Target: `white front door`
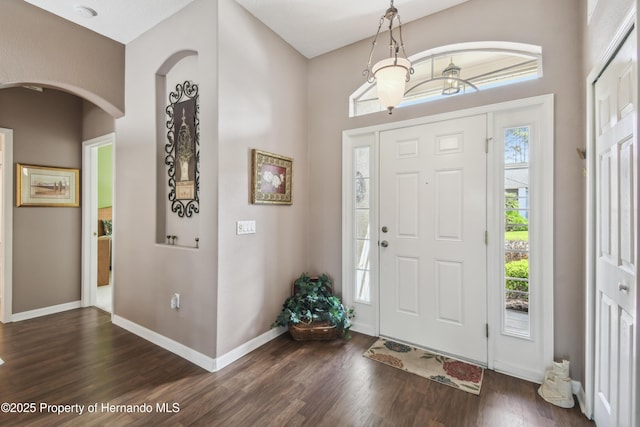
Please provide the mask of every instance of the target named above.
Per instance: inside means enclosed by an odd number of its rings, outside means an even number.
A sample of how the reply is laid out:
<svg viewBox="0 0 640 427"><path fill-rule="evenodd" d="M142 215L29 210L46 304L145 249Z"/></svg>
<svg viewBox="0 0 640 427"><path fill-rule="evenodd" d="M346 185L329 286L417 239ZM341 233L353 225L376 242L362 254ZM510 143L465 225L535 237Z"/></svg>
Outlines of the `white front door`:
<svg viewBox="0 0 640 427"><path fill-rule="evenodd" d="M486 242L486 114L385 131L380 133L380 297L380 331L381 335L485 364L487 360Z"/></svg>
<svg viewBox="0 0 640 427"><path fill-rule="evenodd" d="M634 426L633 404L634 400L636 358L635 353L636 301L636 269L637 201L636 195L637 177L637 135L635 130L637 65L634 30L595 84L596 136L596 304L595 419L598 426Z"/></svg>

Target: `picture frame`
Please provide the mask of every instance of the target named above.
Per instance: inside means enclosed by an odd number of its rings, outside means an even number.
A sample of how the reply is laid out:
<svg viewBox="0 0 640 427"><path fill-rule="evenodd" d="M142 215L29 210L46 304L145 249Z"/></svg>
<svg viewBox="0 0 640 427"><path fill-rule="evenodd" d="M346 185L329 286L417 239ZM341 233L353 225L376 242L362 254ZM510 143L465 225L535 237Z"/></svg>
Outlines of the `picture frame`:
<svg viewBox="0 0 640 427"><path fill-rule="evenodd" d="M39 207L80 207L80 192L79 169L31 165L16 163L16 207L28 206Z"/></svg>
<svg viewBox="0 0 640 427"><path fill-rule="evenodd" d="M169 94L169 104L165 109L167 116L167 142L165 146L165 162L169 179L168 183L170 189L168 197L171 204L171 210L181 217L190 217L199 211L200 149L199 86L191 81L187 80L182 83L177 84L174 91Z"/></svg>
<svg viewBox="0 0 640 427"><path fill-rule="evenodd" d="M291 205L293 202L292 197L293 191L292 187L293 181L293 159L288 157L256 149L252 149L252 178L251 203L256 204L283 205Z"/></svg>

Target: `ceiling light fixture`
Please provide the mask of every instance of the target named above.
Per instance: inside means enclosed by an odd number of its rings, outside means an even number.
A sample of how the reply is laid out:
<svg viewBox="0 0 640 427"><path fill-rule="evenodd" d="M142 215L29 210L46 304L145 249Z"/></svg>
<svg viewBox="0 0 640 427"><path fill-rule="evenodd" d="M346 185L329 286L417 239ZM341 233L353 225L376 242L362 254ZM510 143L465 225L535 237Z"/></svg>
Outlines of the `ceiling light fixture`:
<svg viewBox="0 0 640 427"><path fill-rule="evenodd" d="M97 11L89 7L81 5L76 5L74 8L75 13L80 16L84 18L92 18L98 15Z"/></svg>
<svg viewBox="0 0 640 427"><path fill-rule="evenodd" d="M453 63L453 59L452 58L450 64L444 69L442 74L444 81L442 95L453 95L459 93L461 89L460 84L461 80L460 75L461 68L457 66Z"/></svg>
<svg viewBox="0 0 640 427"><path fill-rule="evenodd" d="M378 29L374 39L372 45L367 66L363 73L369 83L376 82L378 97L381 104L391 114L393 109L402 101L405 91L405 85L410 79L410 75L414 73L411 63L407 58L402 37L402 26L398 11L394 6L394 0L391 0L390 6L380 20ZM390 39L389 44L390 57L377 62L372 68L371 64L378 36L380 32L385 19L389 20L389 35ZM393 30L394 20L398 23L398 33L399 41L394 37Z"/></svg>

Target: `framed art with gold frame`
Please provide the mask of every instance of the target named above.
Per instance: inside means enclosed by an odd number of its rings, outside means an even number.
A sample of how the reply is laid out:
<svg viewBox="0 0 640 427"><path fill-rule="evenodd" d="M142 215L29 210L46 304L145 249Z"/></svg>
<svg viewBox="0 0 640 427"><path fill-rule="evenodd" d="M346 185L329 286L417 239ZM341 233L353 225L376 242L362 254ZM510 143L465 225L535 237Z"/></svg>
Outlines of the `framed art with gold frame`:
<svg viewBox="0 0 640 427"><path fill-rule="evenodd" d="M16 206L55 207L80 207L79 191L80 189L79 176L79 169L29 165L16 163Z"/></svg>
<svg viewBox="0 0 640 427"><path fill-rule="evenodd" d="M251 202L255 204L269 204L292 205L293 164L293 159L291 158L255 149L252 152L252 179Z"/></svg>

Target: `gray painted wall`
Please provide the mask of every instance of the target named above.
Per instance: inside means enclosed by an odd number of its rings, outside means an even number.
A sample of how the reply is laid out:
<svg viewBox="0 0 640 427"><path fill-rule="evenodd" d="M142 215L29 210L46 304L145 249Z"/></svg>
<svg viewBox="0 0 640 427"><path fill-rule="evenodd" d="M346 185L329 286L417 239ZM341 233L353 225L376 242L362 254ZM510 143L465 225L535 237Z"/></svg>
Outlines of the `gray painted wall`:
<svg viewBox="0 0 640 427"><path fill-rule="evenodd" d="M111 133L115 131L115 122L114 118L99 107L88 101L83 100L83 115L82 140L85 141Z"/></svg>
<svg viewBox="0 0 640 427"><path fill-rule="evenodd" d="M0 15L0 55L2 62L0 69L0 83L8 86L28 83L53 87L85 97L93 102L87 102L66 93L46 89L43 93L18 88L0 90L0 125L14 130L14 162L64 166L80 168L81 164L81 141L114 131L113 119L110 114L121 115L124 110L124 46L31 5L21 0L3 0ZM14 214L14 252L13 309L14 313L80 300L80 208L17 208ZM43 259L44 268L33 268L34 255Z"/></svg>
<svg viewBox="0 0 640 427"><path fill-rule="evenodd" d="M112 40L72 23L21 0L2 0L0 15L0 56L2 63L0 70L0 84L36 83L42 85L50 85L73 93L94 103L116 118L124 113L124 46Z"/></svg>
<svg viewBox="0 0 640 427"><path fill-rule="evenodd" d="M218 131L217 2L197 0L126 46L126 115L116 121L115 178L114 203L117 226L113 244L114 268L114 310L115 314L212 357L216 357L216 338L218 271ZM156 173L165 173L166 167L157 156L157 137L163 142L166 134L165 119L157 120L156 111L163 112L168 100L156 98L156 73L171 56L184 50L197 51L197 74L192 79L200 85L200 214L199 249L156 244L157 203ZM173 293L181 293L181 307L179 311L170 309L170 299Z"/></svg>
<svg viewBox="0 0 640 427"><path fill-rule="evenodd" d="M219 211L218 354L223 354L267 331L282 307L283 300L291 293L291 282L308 268L309 230L316 226L309 221L309 202L314 196L308 193L307 96L307 60L232 0L219 1L221 19L219 33ZM252 147L293 158L293 206L251 205L249 199ZM245 219L256 220L257 234L235 236L235 221Z"/></svg>
<svg viewBox="0 0 640 427"><path fill-rule="evenodd" d="M217 357L269 330L291 286L291 281L307 268L308 180L306 59L231 0L221 0L217 5L201 0L195 2L127 46L127 65L126 116L117 120L116 181L116 212L118 228L115 244L115 313L210 356ZM201 174L200 250L182 249L155 243L156 193L155 172L166 173L164 165L156 161L155 74L167 58L184 49L198 52L196 80L200 84ZM256 206L249 202L252 147L294 158L294 206ZM256 219L258 232L254 235L235 236L235 221ZM169 298L175 292L181 293L182 305L179 312L169 309ZM164 121L156 134L165 141Z"/></svg>
<svg viewBox="0 0 640 427"><path fill-rule="evenodd" d="M14 207L13 220L13 312L17 313L80 300L81 244L81 209L69 207ZM41 93L22 88L0 89L0 127L14 129L14 162L28 164L75 168L81 168L82 99L59 91L46 89Z"/></svg>
<svg viewBox="0 0 640 427"><path fill-rule="evenodd" d="M311 240L310 255L311 268L325 270L338 278L341 270L341 134L343 130L425 116L482 105L551 93L555 94L555 243L554 306L555 328L554 346L556 358L568 358L572 363L571 375L582 381L584 360L584 188L583 163L576 154L576 147L584 146L583 82L579 79L568 79L582 64L581 27L584 16L580 16L580 0L543 0L532 2L504 0L471 0L466 3L402 26L408 55L431 48L456 43L488 40L510 41L541 45L543 50L544 77L538 80L415 106L398 109L390 116L384 112L348 119L348 96L364 82L360 71L366 66L371 40L365 40L311 60L309 64L309 155L313 160L310 164L310 208Z"/></svg>

